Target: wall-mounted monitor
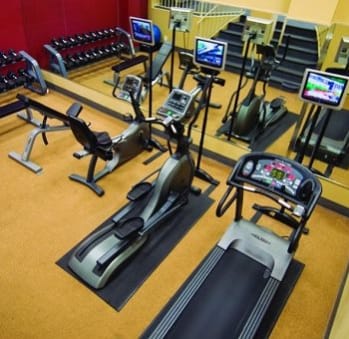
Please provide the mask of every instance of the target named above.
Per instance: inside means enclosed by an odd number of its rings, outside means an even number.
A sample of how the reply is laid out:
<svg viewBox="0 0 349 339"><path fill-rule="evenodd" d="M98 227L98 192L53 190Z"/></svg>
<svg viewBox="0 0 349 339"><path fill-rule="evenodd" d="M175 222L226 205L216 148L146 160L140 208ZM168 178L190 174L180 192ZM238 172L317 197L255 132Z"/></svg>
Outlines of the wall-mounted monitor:
<svg viewBox="0 0 349 339"><path fill-rule="evenodd" d="M153 25L151 20L140 18L134 17L130 17L130 23L131 33L132 39L136 42L147 45L153 45L155 44L154 35Z"/></svg>
<svg viewBox="0 0 349 339"><path fill-rule="evenodd" d="M194 63L198 66L215 70L219 71L224 69L226 60L227 50L227 43L222 41L197 37L195 37L194 52Z"/></svg>
<svg viewBox="0 0 349 339"><path fill-rule="evenodd" d="M335 62L336 62L342 65L347 65L349 61L349 37L342 37L340 42L336 57Z"/></svg>
<svg viewBox="0 0 349 339"><path fill-rule="evenodd" d="M269 44L272 37L273 28L275 23L271 20L259 18L248 16L245 22L242 38L243 41L248 41L249 38L252 43L259 45L265 44Z"/></svg>
<svg viewBox="0 0 349 339"><path fill-rule="evenodd" d="M345 76L311 69L306 69L303 78L302 84L299 92L299 96L303 101L330 108L337 110L341 109L345 101L348 89L349 78Z"/></svg>
<svg viewBox="0 0 349 339"><path fill-rule="evenodd" d="M192 18L192 9L180 8L175 7L171 7L170 10L169 23L169 27L172 31L175 27L176 31L189 32L191 28Z"/></svg>

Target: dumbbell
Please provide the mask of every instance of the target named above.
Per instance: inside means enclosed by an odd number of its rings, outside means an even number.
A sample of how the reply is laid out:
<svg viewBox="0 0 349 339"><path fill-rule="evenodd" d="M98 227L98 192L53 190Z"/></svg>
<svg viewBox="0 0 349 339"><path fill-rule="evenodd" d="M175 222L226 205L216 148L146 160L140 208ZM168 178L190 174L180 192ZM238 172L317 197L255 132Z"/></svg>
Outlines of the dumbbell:
<svg viewBox="0 0 349 339"><path fill-rule="evenodd" d="M93 36L92 38L91 34L87 33L83 33L83 35L82 35L84 39L84 43L92 42L93 40Z"/></svg>
<svg viewBox="0 0 349 339"><path fill-rule="evenodd" d="M75 54L75 56L79 63L79 66L83 65L89 62L88 61L88 60L82 52L79 52Z"/></svg>
<svg viewBox="0 0 349 339"><path fill-rule="evenodd" d="M79 43L78 42L75 37L71 37L71 36L67 38L70 44L70 46L75 46Z"/></svg>
<svg viewBox="0 0 349 339"><path fill-rule="evenodd" d="M112 51L110 47L108 46L104 46L100 48L104 51L105 55L106 56L110 56L112 53Z"/></svg>
<svg viewBox="0 0 349 339"><path fill-rule="evenodd" d="M80 34L76 34L75 37L76 42L77 40L77 45L86 43L87 39L86 41L86 37L84 37L84 36Z"/></svg>
<svg viewBox="0 0 349 339"><path fill-rule="evenodd" d="M16 86L15 85L14 81L10 81L10 80L5 77L7 76L1 75L0 78L0 83L4 84L5 91L12 89Z"/></svg>
<svg viewBox="0 0 349 339"><path fill-rule="evenodd" d="M61 37L59 40L63 47L64 48L70 48L71 46L71 45L68 39L64 37Z"/></svg>
<svg viewBox="0 0 349 339"><path fill-rule="evenodd" d="M100 39L104 39L105 37L104 32L100 30L99 30L95 32L99 40Z"/></svg>
<svg viewBox="0 0 349 339"><path fill-rule="evenodd" d="M55 38L54 37L51 41L51 46L55 48L56 50L60 50L64 48L63 44L57 39Z"/></svg>
<svg viewBox="0 0 349 339"><path fill-rule="evenodd" d="M7 83L3 81L3 77L4 76L0 75L0 92L4 92L7 91Z"/></svg>
<svg viewBox="0 0 349 339"><path fill-rule="evenodd" d="M66 65L67 63L68 68L73 68L79 66L80 64L76 57L74 55L70 54L68 54L65 59L66 61Z"/></svg>
<svg viewBox="0 0 349 339"><path fill-rule="evenodd" d="M25 83L31 83L35 81L35 78L28 73L24 68L19 68L17 72L18 76L23 76L25 79Z"/></svg>
<svg viewBox="0 0 349 339"><path fill-rule="evenodd" d="M0 64L2 65L6 65L10 63L11 63L11 61L6 53L5 53L1 51L0 52Z"/></svg>
<svg viewBox="0 0 349 339"><path fill-rule="evenodd" d="M22 56L16 52L12 49L9 49L7 53L8 56L12 63L14 63L19 62L23 60Z"/></svg>
<svg viewBox="0 0 349 339"><path fill-rule="evenodd" d="M13 88L16 87L18 87L24 85L25 81L25 78L23 77L19 77L12 71L8 71L7 76L6 76L9 81L10 85L11 88L12 86L11 82L13 82Z"/></svg>

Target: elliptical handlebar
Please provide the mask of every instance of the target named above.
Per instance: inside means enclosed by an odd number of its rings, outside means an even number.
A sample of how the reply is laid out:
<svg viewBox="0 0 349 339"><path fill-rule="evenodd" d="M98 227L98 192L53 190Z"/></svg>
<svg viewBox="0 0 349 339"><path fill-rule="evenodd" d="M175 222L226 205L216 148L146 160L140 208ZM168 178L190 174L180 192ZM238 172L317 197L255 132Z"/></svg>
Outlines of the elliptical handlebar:
<svg viewBox="0 0 349 339"><path fill-rule="evenodd" d="M132 91L130 89L128 92L131 100L131 104L133 108L135 114L136 120L142 121L145 120L145 117L141 109L140 110L140 105L138 101L136 100Z"/></svg>

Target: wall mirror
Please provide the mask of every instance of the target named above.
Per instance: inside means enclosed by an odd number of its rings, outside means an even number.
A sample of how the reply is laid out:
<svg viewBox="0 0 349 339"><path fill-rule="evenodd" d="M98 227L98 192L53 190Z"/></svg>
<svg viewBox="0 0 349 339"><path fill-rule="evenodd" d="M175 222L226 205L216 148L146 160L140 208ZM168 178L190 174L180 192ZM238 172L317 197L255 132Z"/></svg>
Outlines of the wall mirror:
<svg viewBox="0 0 349 339"><path fill-rule="evenodd" d="M229 140L221 133L217 133L222 123L222 119L226 113L230 98L237 87L238 73L236 70L226 77L225 89L215 85L212 94L212 101L221 105L221 109L210 109L209 123L207 127L208 148L216 152L221 152L231 158L236 159L242 154L251 151L250 145L240 140ZM341 35L349 36L349 28L344 25L333 24L329 26L303 22L301 26L305 28L314 29L317 41L315 47L317 55L316 61L323 68L335 66L334 58ZM68 79L99 92L110 98L112 94L113 87L107 83L113 80L113 72L110 68L120 61L116 57L101 62L96 65L92 65L69 72ZM274 31L274 43L282 45L286 36L294 34L287 26L299 26L299 22L289 21L283 13L273 13L237 8L231 8L231 14L238 23L240 15L247 15L275 22ZM273 98L285 97L287 110L296 115L301 112L303 105L299 98L296 90L279 86L269 86L267 90L266 99L271 102ZM288 147L294 133L295 120L286 122L291 124L280 134L271 142L262 149L284 155L295 156L292 152L290 154ZM160 10L155 12L156 8L150 8L151 18L161 29L164 39L171 41L171 31L168 27L169 13L167 9L168 2L162 1L159 6ZM209 17L199 18L194 15L192 21L193 26L200 23L196 33L186 32L177 32L176 41L180 47L192 49L191 43L194 39L194 35L200 35L209 34L204 32L202 27L210 27L206 24ZM349 183L348 168L335 167L327 181L335 187L340 187L349 190ZM153 104L153 110L161 106L161 101L169 91L166 87L154 87ZM179 83L182 72L178 68L178 60L176 60L174 76L174 85ZM240 94L240 101L246 96L254 78L251 78ZM139 74L143 72L143 64L132 67L132 74ZM242 55L247 45L243 44L236 53ZM215 6L209 9L205 7L200 9L213 13ZM196 84L188 80L187 88L192 88ZM290 47L295 50L302 49L302 45ZM149 107L147 101L142 104L146 111ZM263 142L257 139L257 150ZM302 44L309 45L309 41L306 38ZM291 77L289 82L286 86L293 86ZM284 68L292 69L292 65L288 64ZM282 47L278 57L282 59ZM302 58L301 54L290 58ZM257 89L261 93L261 87L259 83ZM319 162L319 168L326 166ZM312 59L307 63L312 67ZM118 104L116 100L115 105L116 111ZM225 26L221 21L220 26ZM256 53L255 48L251 53ZM228 67L234 67L233 63ZM257 58L253 62L258 62ZM219 10L223 10L222 6Z"/></svg>

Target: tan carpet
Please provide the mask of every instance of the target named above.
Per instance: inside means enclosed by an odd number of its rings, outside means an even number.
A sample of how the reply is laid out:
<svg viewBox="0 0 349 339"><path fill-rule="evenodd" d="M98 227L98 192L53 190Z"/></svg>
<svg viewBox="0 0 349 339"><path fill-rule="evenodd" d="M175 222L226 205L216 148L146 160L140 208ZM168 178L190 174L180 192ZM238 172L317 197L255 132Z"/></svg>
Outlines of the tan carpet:
<svg viewBox="0 0 349 339"><path fill-rule="evenodd" d="M1 208L0 221L0 336L5 339L22 338L137 338L190 273L218 240L232 219L233 211L218 219L215 215L216 202L144 284L119 314L55 264L60 257L116 210L125 202L125 194L132 185L163 162L166 154L147 167L141 163L151 155L145 152L99 182L106 190L105 197L99 198L85 187L69 180L68 175L73 172L86 174L88 159L76 160L71 153L80 148L69 131L49 134L49 146L44 146L38 137L31 158L43 167L43 172L38 176L8 158L7 154L13 150L22 151L28 133L32 128L14 115L0 120L0 169L1 187L0 204ZM348 219L322 207L317 207L309 223L310 235L303 238L296 256L306 267L274 330L272 338L319 338L323 336L348 259L349 239ZM86 107L80 116L91 122L94 129L106 129L113 135L121 131L125 124ZM204 158L203 167L222 182L212 194L212 198L219 200L225 189L225 181L231 169L214 161ZM63 112L73 100L52 92L43 100ZM208 185L196 179L196 184L204 188ZM248 197L246 204L252 203L256 198Z"/></svg>

